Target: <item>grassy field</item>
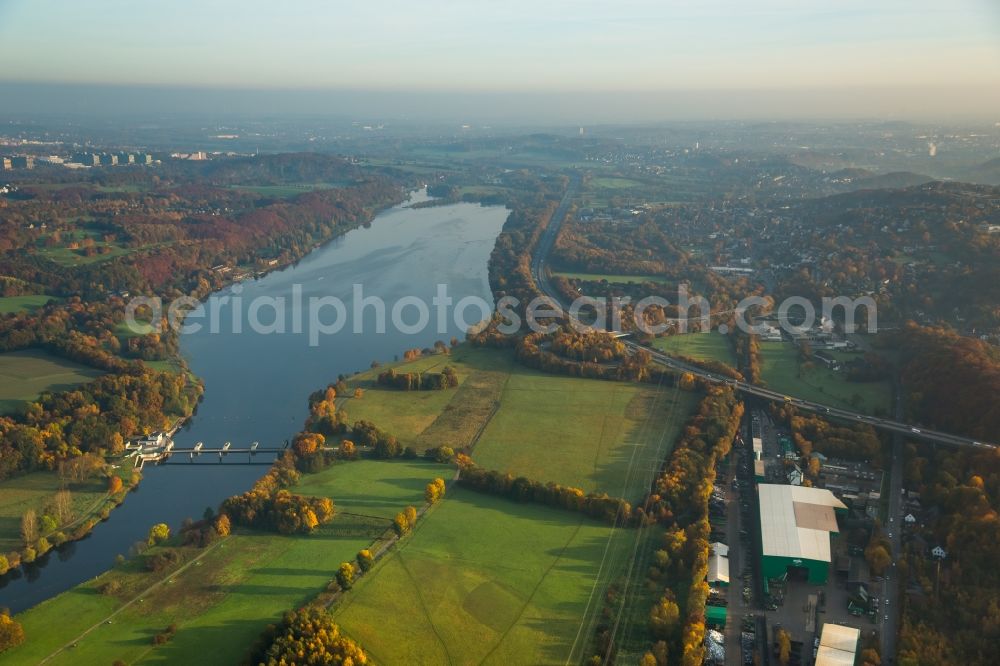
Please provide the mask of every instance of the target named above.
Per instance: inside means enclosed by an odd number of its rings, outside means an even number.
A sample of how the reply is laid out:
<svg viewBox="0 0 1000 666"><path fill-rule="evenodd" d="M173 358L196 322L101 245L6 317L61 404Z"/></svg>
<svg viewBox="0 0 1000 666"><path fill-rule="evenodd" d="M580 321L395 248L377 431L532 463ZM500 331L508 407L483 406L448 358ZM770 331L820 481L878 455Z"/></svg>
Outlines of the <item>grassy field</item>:
<svg viewBox="0 0 1000 666"><path fill-rule="evenodd" d="M647 490L629 471L636 464L642 466L663 458L695 402L693 394L627 383L587 380L524 372L512 373L503 390L500 408L483 433L472 456L480 466L507 471L530 478L575 486L587 491L601 491L635 501Z"/></svg>
<svg viewBox="0 0 1000 666"><path fill-rule="evenodd" d="M105 253L96 253L88 257L82 249L72 249L65 247L46 248L38 251L38 255L43 257L63 266L71 266L86 265L103 261L127 254L134 251L115 244L103 243L97 243L96 248L109 247L109 251Z"/></svg>
<svg viewBox="0 0 1000 666"><path fill-rule="evenodd" d="M416 530L334 607L341 623L381 663L563 662L570 653L577 661L589 646L605 585L621 572L638 532L613 528L571 512L488 497L452 486L446 499L419 522ZM130 664L183 663L238 664L263 628L287 610L307 602L330 583L338 565L389 532L392 516L408 505L420 506L426 484L435 477L450 478L454 468L420 460L384 462L366 460L337 464L317 474L304 475L294 492L334 498L338 516L310 536L283 536L244 530L204 550L187 549L180 567L164 573L147 572L136 559L18 616L29 638L26 644L3 656L13 663L100 664L120 659ZM546 375L514 365L511 352L460 347L451 356L435 355L396 366L403 371L440 370L446 363L455 367L461 383L457 389L406 393L377 387L370 372L350 382L366 390L362 398L339 401L352 419L369 418L414 446L465 445L481 434L474 454L481 464L620 495L635 496L645 489L697 397L648 386ZM179 630L169 643L155 648L151 639L173 622ZM114 580L121 588L110 595L100 588Z"/></svg>
<svg viewBox="0 0 1000 666"><path fill-rule="evenodd" d="M643 183L632 179L619 177L596 177L589 180L590 187L597 189L628 189L643 186Z"/></svg>
<svg viewBox="0 0 1000 666"><path fill-rule="evenodd" d="M405 392L377 387L370 372L348 382L365 390L361 400L347 399L342 403L351 420L369 419L399 438L403 445L423 449L444 445L457 448L469 445L481 432L472 456L480 466L508 471L542 481L550 481L634 499L645 489L632 486L628 473L635 457L660 456L661 446L672 442L677 428L686 419L696 400L692 395L664 388L546 374L515 364L511 352L460 346L451 356L435 355L397 366L397 371L419 372L453 366L461 382L456 390Z"/></svg>
<svg viewBox="0 0 1000 666"><path fill-rule="evenodd" d="M438 372L449 364L456 370L460 384L456 390L405 392L379 387L375 381L376 374L386 368L364 373L350 379L348 383L351 389L362 388L365 395L360 399L348 398L343 404L351 422L360 419L370 420L397 437L404 446L427 448L444 444L463 446L471 440L478 427L469 420L437 438L432 433L444 430L435 420L447 418L456 409L450 405L460 393L470 401L492 403L514 364L511 356L502 352L475 349L464 346L452 356L435 355L418 359L412 362L390 365L400 372ZM467 403L463 410L467 415L472 409ZM478 420L484 420L488 415L478 414Z"/></svg>
<svg viewBox="0 0 1000 666"><path fill-rule="evenodd" d="M232 186L232 189L254 193L265 197L286 198L294 197L305 193L319 190L332 189L343 187L343 183L318 183L314 184L286 184L280 185Z"/></svg>
<svg viewBox="0 0 1000 666"><path fill-rule="evenodd" d="M799 370L798 351L792 344L784 342L762 342L760 353L762 378L769 388L795 397L843 408L855 408L868 413L889 413L891 390L888 382L849 382L843 374L835 372L816 363L813 369L806 371Z"/></svg>
<svg viewBox="0 0 1000 666"><path fill-rule="evenodd" d="M48 295L42 294L40 295L17 296L11 297L0 297L0 314L5 314L28 311L32 312L40 308L53 299L58 300L58 298Z"/></svg>
<svg viewBox="0 0 1000 666"><path fill-rule="evenodd" d="M310 600L332 580L337 567L387 531L392 516L407 505L421 503L426 482L451 471L447 467L422 461L400 462L361 461L335 465L315 475L305 475L295 492L334 497L338 516L308 536L285 536L243 530L205 550L184 549L188 568L154 575L133 561L19 615L28 637L26 644L3 657L11 663L36 663L65 645L77 643L48 662L55 664L109 664L118 658L130 664L184 663L237 664L266 625L277 620L284 611ZM168 644L153 648L152 637L173 622L179 631ZM123 588L114 595L100 594L99 587L110 580L118 580Z"/></svg>
<svg viewBox="0 0 1000 666"><path fill-rule="evenodd" d="M43 391L49 390L56 391L66 390L90 381L104 373L99 370L68 361L39 350L27 350L0 354L0 414L16 412L28 401L35 399Z"/></svg>
<svg viewBox="0 0 1000 666"><path fill-rule="evenodd" d="M617 530L568 512L535 505L527 505L456 489L418 524L414 534L392 551L334 609L336 621L366 648L378 664L439 664L578 663L591 638L589 618L598 613L608 572L617 569L628 554L635 531Z"/></svg>
<svg viewBox="0 0 1000 666"><path fill-rule="evenodd" d="M656 338L652 346L668 354L684 356L703 361L718 361L735 368L738 364L731 342L728 337L713 331L706 333L693 333Z"/></svg>
<svg viewBox="0 0 1000 666"><path fill-rule="evenodd" d="M317 474L304 475L295 489L296 493L313 496L326 496L334 499L338 512L347 512L385 519L386 525L404 506L421 504L426 484L436 477L449 477L455 472L453 467L420 460L383 462L371 460L361 460L356 462L338 464Z"/></svg>
<svg viewBox="0 0 1000 666"><path fill-rule="evenodd" d="M574 279L584 281L607 282L611 284L621 284L651 282L660 283L667 283L666 279L660 276L650 275L621 275L569 272L557 272L554 274L570 279Z"/></svg>
<svg viewBox="0 0 1000 666"><path fill-rule="evenodd" d="M430 163L411 161L406 161L399 159L375 158L370 157L361 159L357 162L362 165L373 167L384 167L406 172L424 175L431 175L443 172L453 172L458 170L454 164L440 163L436 162Z"/></svg>
<svg viewBox="0 0 1000 666"><path fill-rule="evenodd" d="M163 372L177 373L181 371L181 366L177 361L168 359L166 360L154 360L142 361L145 365L155 370Z"/></svg>
<svg viewBox="0 0 1000 666"><path fill-rule="evenodd" d="M39 518L44 514L45 510L61 487L58 475L54 472L45 471L32 473L5 480L0 483L0 554L24 548L20 534L21 518L28 509L34 509ZM69 486L73 519L71 523L96 511L107 497L107 482L102 478Z"/></svg>
<svg viewBox="0 0 1000 666"><path fill-rule="evenodd" d="M103 240L102 232L87 228L61 233L61 240L63 244L51 247L43 247L36 250L38 255L63 266L70 266L85 265L103 261L127 254L136 250ZM95 254L88 256L83 248L71 249L67 244L74 242L82 246L85 241L92 241Z"/></svg>
<svg viewBox="0 0 1000 666"><path fill-rule="evenodd" d="M116 324L113 331L117 337L123 340L134 337L138 337L148 334L143 332L135 330L124 320ZM136 324L143 327L150 325L150 320L137 316L136 319Z"/></svg>

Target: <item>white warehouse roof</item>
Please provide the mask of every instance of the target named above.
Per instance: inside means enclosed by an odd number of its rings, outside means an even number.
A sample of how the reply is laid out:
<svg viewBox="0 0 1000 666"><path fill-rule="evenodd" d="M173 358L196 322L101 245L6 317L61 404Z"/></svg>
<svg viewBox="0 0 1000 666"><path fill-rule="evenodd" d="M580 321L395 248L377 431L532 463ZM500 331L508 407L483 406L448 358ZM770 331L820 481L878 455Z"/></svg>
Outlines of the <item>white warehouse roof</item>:
<svg viewBox="0 0 1000 666"><path fill-rule="evenodd" d="M770 484L759 484L758 489L759 495L763 555L830 562L831 558L829 532L838 532L834 508L848 508L828 490L808 487Z"/></svg>
<svg viewBox="0 0 1000 666"><path fill-rule="evenodd" d="M855 656L860 635L859 629L828 623L823 625L815 666L854 666Z"/></svg>
<svg viewBox="0 0 1000 666"><path fill-rule="evenodd" d="M707 579L709 583L721 583L728 584L730 580L729 562L728 555L729 549L727 545L720 542L711 543L712 552L709 559Z"/></svg>

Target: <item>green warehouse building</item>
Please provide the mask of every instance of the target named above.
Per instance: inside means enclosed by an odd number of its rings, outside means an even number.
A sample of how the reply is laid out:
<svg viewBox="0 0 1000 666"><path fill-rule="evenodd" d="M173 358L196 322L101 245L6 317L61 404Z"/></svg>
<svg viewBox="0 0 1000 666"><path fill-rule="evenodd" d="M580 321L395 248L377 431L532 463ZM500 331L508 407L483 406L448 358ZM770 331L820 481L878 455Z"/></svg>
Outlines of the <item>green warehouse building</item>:
<svg viewBox="0 0 1000 666"><path fill-rule="evenodd" d="M824 489L789 485L759 484L758 489L762 551L762 570L764 581L785 578L791 573L804 574L810 584L822 585L827 581L831 560L830 534L839 532L836 516L837 512L846 511L847 507L828 490Z"/></svg>

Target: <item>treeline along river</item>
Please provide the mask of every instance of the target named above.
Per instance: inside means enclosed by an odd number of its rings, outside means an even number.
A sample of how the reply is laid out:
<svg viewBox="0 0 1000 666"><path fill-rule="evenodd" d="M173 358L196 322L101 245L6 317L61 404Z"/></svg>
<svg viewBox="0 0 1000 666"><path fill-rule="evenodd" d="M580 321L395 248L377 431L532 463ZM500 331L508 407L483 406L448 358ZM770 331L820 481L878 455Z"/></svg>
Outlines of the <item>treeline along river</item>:
<svg viewBox="0 0 1000 666"><path fill-rule="evenodd" d="M217 308L219 315L214 334L207 318L190 317L189 323L202 323L201 331L181 335L181 349L193 372L205 381L205 395L195 415L174 438L178 449L192 448L197 441L212 449L231 441L233 448L246 448L256 440L262 448L280 446L300 429L308 413L307 395L344 375L367 369L373 360L391 361L410 348L422 348L465 333L449 311L445 332L438 332L438 318L431 303L441 284L456 303L469 295L493 304L487 277L487 261L508 212L504 207L460 204L414 209L408 205L427 199L424 192L414 193L409 202L380 213L368 227L356 229L317 249L296 264L256 280L229 287L209 298L231 297ZM0 582L0 605L18 613L93 577L112 566L117 554L127 555L133 543L145 539L150 526L163 521L176 530L186 517L199 519L207 506L214 509L228 496L247 490L265 471L274 454L257 454L252 466L246 453L229 455L221 463L217 454L205 454L189 465L187 454L175 455L167 465L145 467L140 487L87 538L52 552L35 565ZM349 320L339 332L318 336L318 344L311 346L308 313L302 314L301 333L293 323L292 302L300 299L306 310L311 297L335 297L345 304ZM250 303L262 296L285 302L285 333L252 330L247 320ZM403 333L391 326L392 305L413 297L429 305L431 314L429 325L419 333ZM385 333L377 332L375 307L367 306L361 332L356 332L353 319L355 285L361 285L365 297L382 299L386 309ZM258 319L264 325L274 321L275 309L262 305ZM412 325L418 319L415 307L403 308L405 322ZM334 308L325 307L320 318L328 324L336 319ZM465 313L470 324L478 317L479 308L469 307ZM241 315L234 306L233 296L241 298ZM205 303L195 314L209 315ZM233 315L242 321L233 333Z"/></svg>

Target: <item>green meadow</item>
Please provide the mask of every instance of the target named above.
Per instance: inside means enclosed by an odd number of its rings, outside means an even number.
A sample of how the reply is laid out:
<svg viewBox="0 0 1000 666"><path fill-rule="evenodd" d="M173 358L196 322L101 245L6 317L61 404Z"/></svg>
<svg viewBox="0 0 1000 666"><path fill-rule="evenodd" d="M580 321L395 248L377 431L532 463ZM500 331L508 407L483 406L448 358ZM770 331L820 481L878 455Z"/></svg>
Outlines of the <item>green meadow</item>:
<svg viewBox="0 0 1000 666"><path fill-rule="evenodd" d="M183 548L184 562L163 574L146 571L139 560L131 561L17 616L28 638L24 645L3 655L3 663L36 663L50 656L52 664L109 664L119 659L129 664L237 664L268 623L277 621L283 612L311 600L330 583L339 564L387 533L393 515L409 505L420 505L427 482L452 471L446 466L420 461L338 463L319 473L304 476L294 492L334 498L338 516L309 535L287 536L243 529L205 549ZM178 632L168 644L154 647L151 638L174 622ZM121 588L113 594L102 593L100 589L112 580Z"/></svg>
<svg viewBox="0 0 1000 666"><path fill-rule="evenodd" d="M0 354L0 414L8 414L20 410L26 402L36 399L44 391L64 391L88 382L101 375L101 371L52 355L40 350L24 350Z"/></svg>
<svg viewBox="0 0 1000 666"><path fill-rule="evenodd" d="M449 495L419 523L415 531L388 554L334 608L335 621L364 647L378 664L548 664L579 663L592 638L591 621L599 612L609 575L624 564L637 531L613 528L569 512L481 495L465 490L449 490Z"/></svg>
<svg viewBox="0 0 1000 666"><path fill-rule="evenodd" d="M302 184L262 185L246 186L240 185L232 186L232 189L253 193L264 197L285 198L291 198L309 192L343 187L343 183L305 183Z"/></svg>
<svg viewBox="0 0 1000 666"><path fill-rule="evenodd" d="M38 471L0 481L0 554L21 550L24 546L20 533L22 517L28 509L33 509L39 518L44 514L47 506L51 504L57 492L62 489L62 484L56 472L46 471ZM67 487L71 494L70 511L72 516L69 525L96 512L108 497L107 482L104 478L96 478L80 483L75 483Z"/></svg>
<svg viewBox="0 0 1000 666"><path fill-rule="evenodd" d="M612 527L573 512L482 495L451 485L445 498L420 518L413 533L391 548L377 566L331 606L338 622L369 651L376 663L561 663L580 660L589 648L607 584L622 573L641 531ZM319 473L303 475L293 492L333 498L338 516L309 535L286 536L243 529L205 549L178 548L184 559L167 572L153 573L137 557L18 616L29 639L3 657L13 663L89 664L240 663L262 630L288 610L311 601L330 584L340 563L391 535L391 518L408 505L422 506L425 485L436 477L452 479L454 467L421 460L338 462ZM515 365L511 352L460 346L449 355L434 355L395 365L397 371L438 371L446 365L456 368L460 386L449 390L406 392L379 387L370 372L349 381L364 394L337 401L353 420L367 418L415 447L475 445L472 456L484 466L635 499L646 489L697 397L661 387L548 375ZM153 637L173 623L177 632L165 645L153 646Z"/></svg>
<svg viewBox="0 0 1000 666"><path fill-rule="evenodd" d="M652 344L655 348L668 354L688 357L699 361L716 361L724 363L734 368L738 367L734 349L728 336L713 331L702 333L690 333L682 335L674 335L656 338Z"/></svg>
<svg viewBox="0 0 1000 666"><path fill-rule="evenodd" d="M847 409L855 408L868 413L880 412L888 415L891 399L891 388L888 381L872 382L848 382L844 373L835 372L814 361L812 368L803 368L799 361L797 348L789 342L762 342L760 350L761 376L769 388L798 398Z"/></svg>
<svg viewBox="0 0 1000 666"><path fill-rule="evenodd" d="M0 297L0 314L6 314L22 312L32 312L42 307L51 300L59 300L58 298L44 294L35 295L4 297Z"/></svg>
<svg viewBox="0 0 1000 666"><path fill-rule="evenodd" d="M697 400L692 395L664 387L547 374L515 364L510 351L473 348L463 344L449 355L434 355L396 366L397 372L439 371L447 364L456 370L460 383L456 390L407 392L379 387L368 372L349 381L351 388L363 388L362 399L348 398L341 403L351 421L367 418L397 437L403 445L424 449L444 445L457 449L474 444L472 457L480 466L509 472L542 481L551 481L633 499L646 489L632 487L627 479L630 466L638 459L665 455L662 445L671 442Z"/></svg>

